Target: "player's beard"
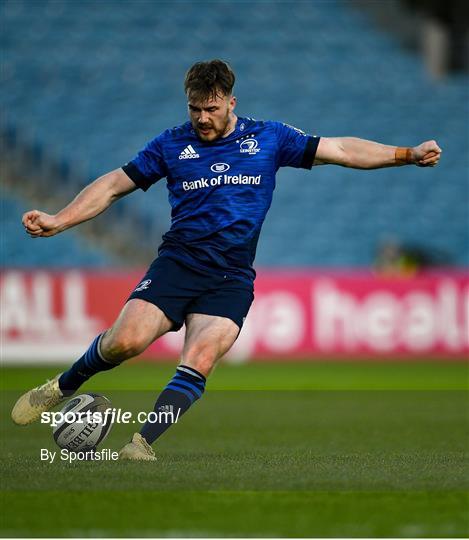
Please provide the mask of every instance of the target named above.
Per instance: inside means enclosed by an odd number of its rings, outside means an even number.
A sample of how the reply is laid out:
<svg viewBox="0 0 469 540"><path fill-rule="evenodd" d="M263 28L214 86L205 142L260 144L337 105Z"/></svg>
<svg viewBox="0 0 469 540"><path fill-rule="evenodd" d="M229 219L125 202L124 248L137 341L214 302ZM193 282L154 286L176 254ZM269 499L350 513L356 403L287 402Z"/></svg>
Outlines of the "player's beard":
<svg viewBox="0 0 469 540"><path fill-rule="evenodd" d="M202 141L207 142L211 142L223 137L229 129L230 117L229 111L227 111L225 118L216 123L215 125L212 121L210 124L198 125L194 126L198 136ZM203 128L207 128L206 132Z"/></svg>

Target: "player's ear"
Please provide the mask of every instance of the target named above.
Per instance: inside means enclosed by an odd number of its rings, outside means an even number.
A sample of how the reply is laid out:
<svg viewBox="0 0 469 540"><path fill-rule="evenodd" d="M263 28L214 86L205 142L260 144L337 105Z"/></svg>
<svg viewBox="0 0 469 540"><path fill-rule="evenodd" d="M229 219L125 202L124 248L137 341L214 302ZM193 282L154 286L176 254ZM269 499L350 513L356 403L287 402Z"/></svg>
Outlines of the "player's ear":
<svg viewBox="0 0 469 540"><path fill-rule="evenodd" d="M233 94L230 98L229 103L229 108L230 112L232 112L236 106L237 100L235 96Z"/></svg>

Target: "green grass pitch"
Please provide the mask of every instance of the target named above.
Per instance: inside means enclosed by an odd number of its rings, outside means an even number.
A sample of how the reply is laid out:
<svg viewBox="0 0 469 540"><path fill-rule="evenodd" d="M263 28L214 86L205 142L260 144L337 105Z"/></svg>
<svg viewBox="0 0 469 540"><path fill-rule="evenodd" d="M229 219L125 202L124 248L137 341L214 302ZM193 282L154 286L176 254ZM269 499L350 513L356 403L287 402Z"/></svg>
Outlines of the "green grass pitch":
<svg viewBox="0 0 469 540"><path fill-rule="evenodd" d="M464 537L469 535L468 462L468 366L462 363L441 362L411 363L340 362L221 365L209 381L205 397L156 443L157 463L82 462L73 464L40 462L39 448L56 449L48 425L14 426L9 419L10 409L21 392L57 373L57 367L3 367L1 377L2 536L65 537L245 536L336 537ZM116 406L129 411L151 410L156 393L172 375L175 366L166 364L133 363L95 377L82 390L104 393ZM138 426L116 425L102 447L118 450Z"/></svg>

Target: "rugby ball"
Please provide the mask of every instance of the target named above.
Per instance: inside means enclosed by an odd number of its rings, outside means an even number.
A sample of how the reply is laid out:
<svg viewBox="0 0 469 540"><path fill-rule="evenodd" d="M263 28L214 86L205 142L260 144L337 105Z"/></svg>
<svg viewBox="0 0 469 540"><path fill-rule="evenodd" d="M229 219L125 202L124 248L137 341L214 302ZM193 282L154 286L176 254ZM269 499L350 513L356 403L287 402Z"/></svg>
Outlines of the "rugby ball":
<svg viewBox="0 0 469 540"><path fill-rule="evenodd" d="M60 448L75 452L84 451L94 449L104 440L111 430L112 424L112 414L104 414L107 410L112 408L111 403L107 398L101 395L92 393L85 393L77 396L68 401L60 412L61 415L57 424L53 429L53 436L55 441Z"/></svg>

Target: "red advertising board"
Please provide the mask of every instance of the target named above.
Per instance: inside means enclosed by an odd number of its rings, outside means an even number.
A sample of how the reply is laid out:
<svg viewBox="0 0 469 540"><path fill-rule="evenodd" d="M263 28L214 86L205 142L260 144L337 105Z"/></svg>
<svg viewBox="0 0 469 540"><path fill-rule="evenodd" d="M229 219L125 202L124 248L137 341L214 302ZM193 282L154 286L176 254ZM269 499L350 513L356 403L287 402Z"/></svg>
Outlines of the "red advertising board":
<svg viewBox="0 0 469 540"><path fill-rule="evenodd" d="M427 274L412 278L382 278L366 272L348 272L276 271L259 271L255 287L255 300L239 338L229 355L232 360L271 359L342 357L398 358L439 356L457 359L466 359L469 352L469 274L465 272L446 272ZM3 359L7 362L60 361L72 359L84 351L94 336L112 324L130 292L138 283L142 272L85 272L76 270L60 272L41 271L27 272L11 269L0 274L1 309L0 332ZM177 333L169 333L149 348L146 355L152 358L170 358L179 356L184 335L183 329Z"/></svg>

